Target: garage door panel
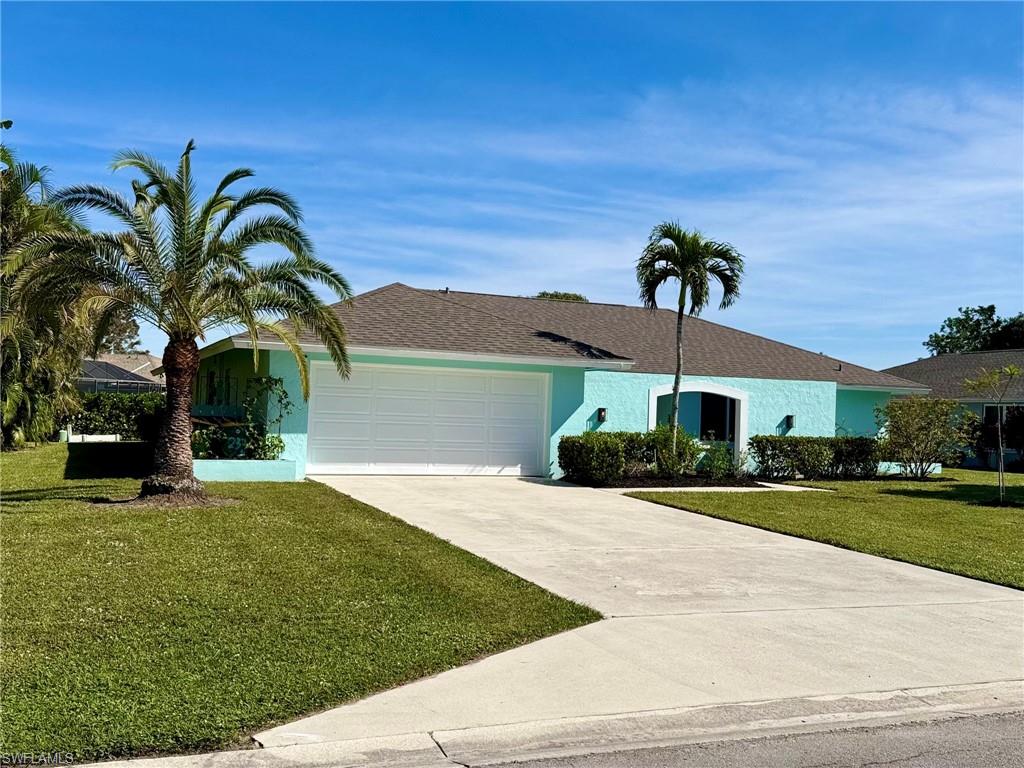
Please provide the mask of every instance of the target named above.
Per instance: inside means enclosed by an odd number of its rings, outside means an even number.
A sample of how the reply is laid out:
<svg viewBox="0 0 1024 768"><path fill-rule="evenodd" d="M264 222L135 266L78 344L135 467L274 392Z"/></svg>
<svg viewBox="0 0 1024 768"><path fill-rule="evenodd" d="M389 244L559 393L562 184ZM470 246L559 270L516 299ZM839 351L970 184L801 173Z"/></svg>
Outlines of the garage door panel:
<svg viewBox="0 0 1024 768"><path fill-rule="evenodd" d="M434 414L439 420L448 419L472 419L477 420L485 418L488 412L488 403L484 400L451 400L438 398L434 402Z"/></svg>
<svg viewBox="0 0 1024 768"><path fill-rule="evenodd" d="M547 377L537 374L511 374L477 370L427 370L388 366L363 366L355 364L351 379L343 381L328 366L316 366L309 418L309 472L314 473L434 474L541 474L542 467Z"/></svg>
<svg viewBox="0 0 1024 768"><path fill-rule="evenodd" d="M435 378L435 392L443 394L486 394L488 390L488 377L479 375L470 375L463 373L436 373Z"/></svg>
<svg viewBox="0 0 1024 768"><path fill-rule="evenodd" d="M493 376L491 380L491 393L498 395L522 395L536 397L542 393L540 378L534 377L513 377Z"/></svg>

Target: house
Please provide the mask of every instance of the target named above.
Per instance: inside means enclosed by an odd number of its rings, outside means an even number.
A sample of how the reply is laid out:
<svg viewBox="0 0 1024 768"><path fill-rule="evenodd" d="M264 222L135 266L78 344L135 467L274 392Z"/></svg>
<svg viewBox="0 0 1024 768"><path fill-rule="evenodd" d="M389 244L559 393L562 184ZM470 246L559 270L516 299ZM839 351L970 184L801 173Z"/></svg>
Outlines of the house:
<svg viewBox="0 0 1024 768"><path fill-rule="evenodd" d="M986 427L993 428L997 421L998 406L991 397L969 391L964 386L965 381L978 378L984 371L992 371L1014 365L1024 370L1024 349L942 354L886 369L886 373L908 379L929 387L933 396L957 400L979 416ZM1024 377L1011 381L1003 407L1024 407Z"/></svg>
<svg viewBox="0 0 1024 768"><path fill-rule="evenodd" d="M334 307L347 328L352 370L349 380L340 379L323 346L309 333L299 337L310 363L310 399L302 400L298 372L290 351L276 339L260 340L259 375L282 378L296 407L281 425L288 459L295 461L295 474L509 474L558 476L557 447L560 436L592 430L647 430L668 419L675 362L675 312L631 306L575 302L415 288L396 283L360 295ZM752 434L832 435L874 435L876 407L894 395L928 391L920 384L700 319L687 318L684 333L684 368L680 424L695 435L729 440L739 454ZM204 347L196 390L196 408L236 407L247 380L255 375L250 339L242 333Z"/></svg>
<svg viewBox="0 0 1024 768"><path fill-rule="evenodd" d="M164 376L153 372L161 366L160 359L144 352L131 354L103 354L96 358L83 360L76 386L79 391L88 393L99 392L114 392L131 393L164 391Z"/></svg>

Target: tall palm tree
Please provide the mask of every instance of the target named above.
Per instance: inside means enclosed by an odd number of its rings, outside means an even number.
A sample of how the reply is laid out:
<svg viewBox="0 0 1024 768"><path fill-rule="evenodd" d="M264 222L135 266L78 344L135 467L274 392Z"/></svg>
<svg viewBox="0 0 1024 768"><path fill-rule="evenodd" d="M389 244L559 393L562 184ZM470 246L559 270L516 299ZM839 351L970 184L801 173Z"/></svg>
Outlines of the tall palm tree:
<svg viewBox="0 0 1024 768"><path fill-rule="evenodd" d="M744 265L744 258L732 245L707 239L700 232L682 229L678 222L666 221L654 227L647 244L637 262L636 275L641 299L645 307L653 311L657 309L656 293L664 285L674 280L679 284L676 327L676 364L670 413L673 447L675 451L678 428L678 402L683 363L683 331L687 300L689 296L689 316L698 316L709 303L712 281L717 281L723 289L719 309L727 308L738 298Z"/></svg>
<svg viewBox="0 0 1024 768"><path fill-rule="evenodd" d="M4 449L13 447L20 440L39 440L48 438L59 422L78 409L78 400L75 385L79 372L81 353L85 346L81 325L67 306L21 307L13 291L17 276L11 256L27 243L42 234L76 229L80 225L68 212L52 200L47 168L19 161L8 146L0 143L0 443Z"/></svg>
<svg viewBox="0 0 1024 768"><path fill-rule="evenodd" d="M319 282L343 300L352 297L347 281L328 264L314 256L312 243L302 227L299 207L290 195L266 186L234 194L229 188L254 174L245 167L228 172L205 202L198 202L189 159L195 142L189 141L173 174L151 156L137 151L123 151L114 158L113 169L131 168L143 178L133 181L134 201L102 186L75 186L56 193L55 200L73 210L90 209L107 214L125 227L117 232L55 233L39 237L22 254L23 258L37 248L46 252L19 275L18 285L26 302L45 302L69 284L78 290L83 306L96 317L94 342L103 337L111 320L127 307L135 317L155 325L169 337L162 359L167 390L167 406L155 449L154 474L142 483L141 495L203 496L203 486L193 475L191 444L192 387L200 362L197 342L216 329L242 326L253 342L254 366L258 361L260 334L276 336L292 351L299 369L303 396L308 397L308 364L298 341L300 331L309 330L325 345L341 375L349 374L345 331L339 319L309 285ZM248 259L253 248L275 244L288 251L288 256L256 265ZM258 206L276 209L272 214L250 215Z"/></svg>

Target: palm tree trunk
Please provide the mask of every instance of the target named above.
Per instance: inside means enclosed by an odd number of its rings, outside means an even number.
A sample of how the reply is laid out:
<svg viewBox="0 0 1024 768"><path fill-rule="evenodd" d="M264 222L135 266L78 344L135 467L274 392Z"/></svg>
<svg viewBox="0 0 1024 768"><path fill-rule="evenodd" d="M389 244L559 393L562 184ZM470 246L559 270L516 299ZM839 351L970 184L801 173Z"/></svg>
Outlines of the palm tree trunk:
<svg viewBox="0 0 1024 768"><path fill-rule="evenodd" d="M205 493L202 484L194 477L192 460L191 433L192 384L198 371L200 361L198 348L194 338L171 339L165 349L162 360L167 390L166 409L155 449L153 475L143 481L140 496L169 495L188 497L203 497Z"/></svg>
<svg viewBox="0 0 1024 768"><path fill-rule="evenodd" d="M677 314L676 331L676 365L672 393L669 421L672 432L672 451L675 456L677 447L678 422L679 408L679 393L681 385L682 367L682 353L684 306L681 295L680 304Z"/></svg>

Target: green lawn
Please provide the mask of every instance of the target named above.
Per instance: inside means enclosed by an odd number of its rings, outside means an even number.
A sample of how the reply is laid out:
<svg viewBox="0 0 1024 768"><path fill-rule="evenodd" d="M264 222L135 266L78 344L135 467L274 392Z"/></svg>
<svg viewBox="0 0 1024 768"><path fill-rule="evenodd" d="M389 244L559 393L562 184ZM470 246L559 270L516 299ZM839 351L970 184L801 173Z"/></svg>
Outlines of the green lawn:
<svg viewBox="0 0 1024 768"><path fill-rule="evenodd" d="M64 480L66 446L51 445L0 456L3 544L0 676L0 753L65 751L83 759L211 749L244 743L247 733L455 666L474 658L596 620L598 613L571 603L375 509L314 483L210 484L214 493L241 500L235 506L183 509L105 507L83 499L130 496L138 490L138 480Z"/></svg>
<svg viewBox="0 0 1024 768"><path fill-rule="evenodd" d="M944 470L940 479L918 482L898 479L874 481L827 482L806 483L816 487L831 489L833 494L776 492L735 494L642 492L629 494L637 498L774 531L1024 589L1024 508L997 507L981 504L996 497L996 473L964 470ZM1010 499L1024 503L1024 475L1007 475Z"/></svg>

